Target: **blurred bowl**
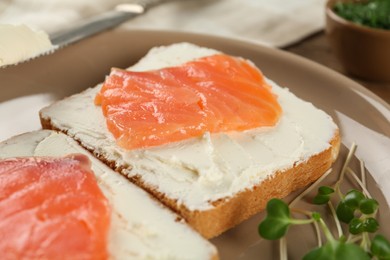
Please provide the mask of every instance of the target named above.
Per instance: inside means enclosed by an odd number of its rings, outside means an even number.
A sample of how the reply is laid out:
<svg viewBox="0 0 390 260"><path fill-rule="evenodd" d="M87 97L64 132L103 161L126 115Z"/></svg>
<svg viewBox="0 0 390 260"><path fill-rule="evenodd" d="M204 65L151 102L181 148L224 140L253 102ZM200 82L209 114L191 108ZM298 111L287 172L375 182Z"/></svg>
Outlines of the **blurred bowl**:
<svg viewBox="0 0 390 260"><path fill-rule="evenodd" d="M332 49L346 71L352 75L365 79L377 81L390 81L390 30L378 29L372 28L354 23L343 18L336 14L333 10L333 6L338 2L357 2L350 0L328 0L326 8L326 32Z"/></svg>

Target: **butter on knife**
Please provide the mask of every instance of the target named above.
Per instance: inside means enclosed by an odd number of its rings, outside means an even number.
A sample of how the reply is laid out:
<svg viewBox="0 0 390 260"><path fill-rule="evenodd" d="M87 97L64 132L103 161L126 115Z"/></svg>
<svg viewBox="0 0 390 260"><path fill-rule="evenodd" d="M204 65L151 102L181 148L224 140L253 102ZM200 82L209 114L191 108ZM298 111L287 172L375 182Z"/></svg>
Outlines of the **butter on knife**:
<svg viewBox="0 0 390 260"><path fill-rule="evenodd" d="M55 49L50 40L48 34L43 31L39 30L35 30L25 25L0 24L0 67L4 66L18 63L35 57L45 53L49 52Z"/></svg>

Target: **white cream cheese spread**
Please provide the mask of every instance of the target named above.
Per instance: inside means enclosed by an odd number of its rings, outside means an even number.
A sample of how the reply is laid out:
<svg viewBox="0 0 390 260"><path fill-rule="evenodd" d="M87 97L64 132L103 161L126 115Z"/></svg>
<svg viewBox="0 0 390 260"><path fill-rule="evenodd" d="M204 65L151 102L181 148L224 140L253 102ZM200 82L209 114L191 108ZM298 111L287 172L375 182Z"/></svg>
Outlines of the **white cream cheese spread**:
<svg viewBox="0 0 390 260"><path fill-rule="evenodd" d="M207 133L200 137L152 148L127 151L117 146L113 137L106 127L105 119L100 106L94 106L94 99L101 86L98 86L58 102L42 111L42 117L50 119L53 126L62 129L79 141L86 147L104 156L107 160L116 162L118 167L124 168L123 173L129 176L139 175L143 181L168 197L174 199L183 204L190 210L206 210L212 208L212 202L222 198L228 198L246 189L251 188L278 171L288 169L329 148L331 139L336 135L337 127L329 115L293 95L288 89L280 87L275 82L269 81L273 91L278 97L278 101L283 109L283 113L280 120L276 126L259 128L242 132L234 132L215 134ZM217 53L217 51L185 43L152 49L146 56L130 69L139 71L155 69L176 65L201 57Z"/></svg>
<svg viewBox="0 0 390 260"><path fill-rule="evenodd" d="M16 64L23 61L33 58L41 54L52 51L55 48L52 44L49 38L48 34L43 31L34 30L25 25L0 24L0 67L5 65Z"/></svg>
<svg viewBox="0 0 390 260"><path fill-rule="evenodd" d="M0 144L0 158L27 156L63 156L73 153L82 153L88 156L92 163L92 168L101 189L112 207L112 215L109 242L110 259L175 259L179 260L186 259L211 259L216 253L216 249L209 243L184 223L176 221L177 215L172 213L154 200L145 192L131 183L124 177L115 172L95 158L82 148L73 140L63 134L59 134L53 131L37 131L17 136Z"/></svg>

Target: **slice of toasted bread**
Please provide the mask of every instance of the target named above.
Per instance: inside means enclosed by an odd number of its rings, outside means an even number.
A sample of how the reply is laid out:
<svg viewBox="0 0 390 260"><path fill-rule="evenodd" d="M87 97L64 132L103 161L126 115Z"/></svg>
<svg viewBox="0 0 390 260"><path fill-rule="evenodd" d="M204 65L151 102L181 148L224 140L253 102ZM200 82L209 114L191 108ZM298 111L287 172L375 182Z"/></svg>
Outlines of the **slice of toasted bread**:
<svg viewBox="0 0 390 260"><path fill-rule="evenodd" d="M166 205L180 214L186 221L206 238L213 237L241 222L263 209L270 198L285 196L291 192L312 182L321 176L331 165L338 153L340 141L338 128L327 114L295 96L288 90L269 80L272 90L277 96L283 111L280 121L275 127L260 128L242 132L210 134L177 143L147 149L127 150L120 148L107 128L100 106L94 106L94 99L101 86L90 89L57 102L40 111L41 123L44 128L62 131L72 137L110 167L126 176L132 181L152 194ZM217 53L217 51L184 43L153 49L130 70L148 70L177 65L201 57Z"/></svg>
<svg viewBox="0 0 390 260"><path fill-rule="evenodd" d="M75 153L81 153L87 155L92 163L92 169L96 177L99 186L109 202L112 209L111 223L108 248L110 253L110 259L206 259L218 259L216 248L193 230L177 216L158 202L147 193L130 182L126 178L115 172L95 158L68 136L53 131L43 130L20 135L0 143L0 159L13 157L36 156L63 156Z"/></svg>

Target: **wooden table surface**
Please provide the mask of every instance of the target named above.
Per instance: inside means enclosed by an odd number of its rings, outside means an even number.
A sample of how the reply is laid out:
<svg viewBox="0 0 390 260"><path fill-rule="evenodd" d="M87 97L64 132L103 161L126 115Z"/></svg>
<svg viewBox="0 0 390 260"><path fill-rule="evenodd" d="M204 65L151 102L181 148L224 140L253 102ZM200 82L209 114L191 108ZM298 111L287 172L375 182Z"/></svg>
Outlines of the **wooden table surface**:
<svg viewBox="0 0 390 260"><path fill-rule="evenodd" d="M288 47L284 48L284 50L294 53L319 63L328 67L343 74L356 81L384 100L390 105L390 82L386 83L372 82L359 79L347 74L343 69L333 53L327 40L324 32L319 32L298 43Z"/></svg>

